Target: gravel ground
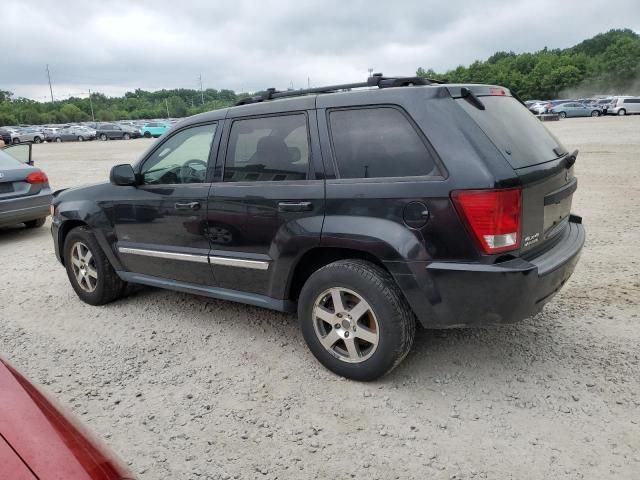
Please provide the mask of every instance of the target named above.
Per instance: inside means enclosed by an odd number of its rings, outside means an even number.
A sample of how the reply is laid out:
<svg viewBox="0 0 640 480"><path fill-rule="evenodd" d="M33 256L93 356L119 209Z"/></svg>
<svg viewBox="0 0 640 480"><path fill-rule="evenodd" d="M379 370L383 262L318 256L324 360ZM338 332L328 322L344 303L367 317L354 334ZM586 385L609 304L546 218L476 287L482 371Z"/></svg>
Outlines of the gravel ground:
<svg viewBox="0 0 640 480"><path fill-rule="evenodd" d="M639 358L640 268L640 117L572 119L546 124L568 147L582 150L576 164L580 187L574 198L574 211L584 216L589 239L573 278L541 314L512 327L418 332L414 349L399 368L379 382L364 384L344 380L323 369L307 350L293 316L185 294L149 289L105 307L92 307L79 302L55 258L48 229L0 228L1 273L0 296L0 353L67 405L127 460L141 479L312 478L342 478L637 479L640 475L640 371ZM35 145L35 161L48 173L55 188L104 180L111 164L134 160L150 140Z"/></svg>

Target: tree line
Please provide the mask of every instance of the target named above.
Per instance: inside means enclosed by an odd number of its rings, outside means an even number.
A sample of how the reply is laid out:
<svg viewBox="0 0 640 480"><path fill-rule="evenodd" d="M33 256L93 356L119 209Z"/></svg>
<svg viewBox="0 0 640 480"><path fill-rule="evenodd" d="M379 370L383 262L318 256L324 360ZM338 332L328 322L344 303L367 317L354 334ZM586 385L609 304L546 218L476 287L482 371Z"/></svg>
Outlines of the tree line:
<svg viewBox="0 0 640 480"><path fill-rule="evenodd" d="M417 75L457 83L486 83L506 86L524 99L545 99L589 96L599 94L640 94L640 35L628 29L615 29L586 40L571 48L550 50L546 48L534 53L497 52L484 61L476 61L467 67L461 66L441 74L431 69L418 68ZM11 92L0 90L0 125L63 123L89 121L108 121L128 119L146 119L170 117L182 117L233 105L249 94L239 94L231 90L207 89L201 92L193 89L176 89L151 92L138 89L121 97L109 97L96 92L85 98L73 97L63 101L39 102L24 98L15 98Z"/></svg>
<svg viewBox="0 0 640 480"><path fill-rule="evenodd" d="M544 100L558 98L586 97L602 94L640 94L640 35L628 29L613 29L606 33L599 34L572 47L564 49L543 49L537 52L517 54L513 52L498 51L485 61L476 61L467 67L461 66L444 73L438 73L431 69L418 68L417 76L442 80L453 83L484 83L505 86L519 95L523 100L534 99Z"/></svg>

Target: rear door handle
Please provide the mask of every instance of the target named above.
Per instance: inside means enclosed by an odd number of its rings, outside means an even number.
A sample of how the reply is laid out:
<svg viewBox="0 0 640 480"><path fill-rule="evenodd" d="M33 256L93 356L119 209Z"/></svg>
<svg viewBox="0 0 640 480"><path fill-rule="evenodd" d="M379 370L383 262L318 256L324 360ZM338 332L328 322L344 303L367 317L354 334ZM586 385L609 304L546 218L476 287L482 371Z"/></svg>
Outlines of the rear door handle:
<svg viewBox="0 0 640 480"><path fill-rule="evenodd" d="M201 206L200 202L195 201L195 202L180 203L180 202L174 204L175 209L180 210L185 210L189 209L194 210L198 210Z"/></svg>
<svg viewBox="0 0 640 480"><path fill-rule="evenodd" d="M311 211L313 207L312 203L308 201L303 201L299 202L278 202L278 211L283 212L296 212Z"/></svg>

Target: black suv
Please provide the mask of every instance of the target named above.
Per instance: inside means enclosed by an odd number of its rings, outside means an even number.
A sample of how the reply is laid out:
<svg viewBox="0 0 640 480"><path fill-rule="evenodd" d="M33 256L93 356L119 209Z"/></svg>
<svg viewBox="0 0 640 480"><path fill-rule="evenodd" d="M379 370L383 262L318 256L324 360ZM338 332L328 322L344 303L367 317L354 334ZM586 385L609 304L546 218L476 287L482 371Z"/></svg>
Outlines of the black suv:
<svg viewBox="0 0 640 480"><path fill-rule="evenodd" d="M141 134L140 131L132 127L123 126L111 123L99 124L96 129L96 138L105 141L111 139L121 139L128 140L132 138L140 138Z"/></svg>
<svg viewBox="0 0 640 480"><path fill-rule="evenodd" d="M570 154L506 88L496 86L440 84L415 78L389 78L376 75L362 83L288 92L269 90L234 107L197 115L179 122L135 163L114 166L108 183L66 190L55 197L52 231L57 257L65 266L73 288L84 302L99 306L122 296L128 283L155 286L284 311L296 311L305 340L319 361L336 373L353 379L372 380L394 369L411 349L416 319L428 329L514 322L537 313L572 275L586 236L580 218L569 212L577 181L573 173L577 152Z"/></svg>

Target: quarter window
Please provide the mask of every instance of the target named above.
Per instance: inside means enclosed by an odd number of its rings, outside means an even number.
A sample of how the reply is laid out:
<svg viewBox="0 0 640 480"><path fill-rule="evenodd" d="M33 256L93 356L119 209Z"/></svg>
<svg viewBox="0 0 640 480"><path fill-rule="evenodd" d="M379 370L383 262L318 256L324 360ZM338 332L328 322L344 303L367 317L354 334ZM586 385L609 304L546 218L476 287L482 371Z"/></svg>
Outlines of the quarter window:
<svg viewBox="0 0 640 480"><path fill-rule="evenodd" d="M155 150L145 162L141 173L145 184L176 184L201 183L205 181L210 152L217 125L213 124L189 128L181 131L170 137Z"/></svg>
<svg viewBox="0 0 640 480"><path fill-rule="evenodd" d="M224 169L224 182L232 182L303 180L307 178L310 160L309 138L306 118L305 114L292 114L293 115L274 116L235 121L231 129Z"/></svg>
<svg viewBox="0 0 640 480"><path fill-rule="evenodd" d="M432 155L419 135L407 119L399 110L389 107L353 109L332 111L329 116L334 153L340 178L369 178L423 176L437 176L441 174Z"/></svg>

